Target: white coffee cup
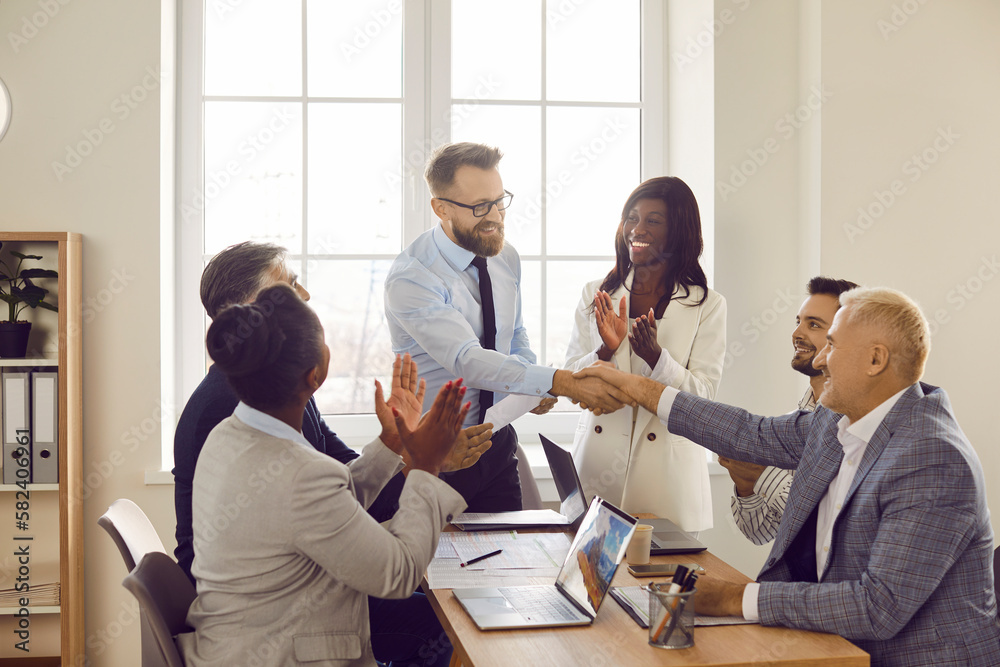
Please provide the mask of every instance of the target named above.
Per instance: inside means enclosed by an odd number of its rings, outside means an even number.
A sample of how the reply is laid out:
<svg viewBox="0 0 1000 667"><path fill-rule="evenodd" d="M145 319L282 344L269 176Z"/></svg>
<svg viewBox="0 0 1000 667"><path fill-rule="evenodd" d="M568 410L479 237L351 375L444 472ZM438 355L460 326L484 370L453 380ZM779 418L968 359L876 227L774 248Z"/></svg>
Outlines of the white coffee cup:
<svg viewBox="0 0 1000 667"><path fill-rule="evenodd" d="M650 556L651 542L653 526L644 524L638 524L635 529L633 536L626 551L626 559L629 564L645 564L650 562Z"/></svg>

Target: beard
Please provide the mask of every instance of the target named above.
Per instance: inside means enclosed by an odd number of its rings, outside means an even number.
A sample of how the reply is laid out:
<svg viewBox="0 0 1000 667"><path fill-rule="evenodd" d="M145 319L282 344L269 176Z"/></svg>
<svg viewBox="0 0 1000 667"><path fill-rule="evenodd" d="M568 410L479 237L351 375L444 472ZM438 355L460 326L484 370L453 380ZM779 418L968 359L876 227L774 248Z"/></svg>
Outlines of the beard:
<svg viewBox="0 0 1000 667"><path fill-rule="evenodd" d="M493 257L500 253L504 245L504 228L503 223L489 223L479 222L472 230L467 231L453 224L452 229L459 246L479 256L486 257ZM479 233L482 227L496 225L496 232L488 237L484 237Z"/></svg>
<svg viewBox="0 0 1000 667"><path fill-rule="evenodd" d="M812 365L816 355L815 351L807 358L799 358L796 354L791 361L791 367L795 370L809 377L815 377L821 374L821 371L817 369Z"/></svg>

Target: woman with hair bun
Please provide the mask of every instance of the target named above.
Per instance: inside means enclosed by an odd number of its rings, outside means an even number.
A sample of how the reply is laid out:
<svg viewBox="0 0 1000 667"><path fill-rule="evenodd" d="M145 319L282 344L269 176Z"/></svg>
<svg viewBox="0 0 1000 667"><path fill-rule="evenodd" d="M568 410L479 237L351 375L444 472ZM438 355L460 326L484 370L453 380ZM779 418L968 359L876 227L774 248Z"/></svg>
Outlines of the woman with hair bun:
<svg viewBox="0 0 1000 667"><path fill-rule="evenodd" d="M698 261L704 247L698 205L692 190L678 177L656 177L641 183L627 199L614 237L616 264L607 275L584 286L564 367L576 371L599 360L706 398L714 398L721 378L725 353L726 304L723 297L707 287L707 279ZM695 533L712 527L712 508L706 449L688 440L671 434L655 415L639 407L624 406L615 412L599 416L584 411L575 434L574 457L587 495L600 495L631 513L645 512L670 519L687 531Z"/></svg>
<svg viewBox="0 0 1000 667"><path fill-rule="evenodd" d="M393 393L387 405L377 382L377 411L392 411L402 448L394 452L379 440L365 447L361 457L346 465L314 450L300 433L306 403L326 378L330 355L318 317L287 284L265 288L252 304L231 306L217 315L207 334L208 351L241 400L234 413L211 432L198 459L193 482L194 573L199 593L186 618L195 631L177 638L188 667L246 664L270 666L310 663L375 666L369 634L367 597L406 598L415 590L434 554L441 526L466 507L462 496L436 477L452 447L469 406L460 379L444 385L429 412L421 418L394 400L398 390L417 386L415 363L397 358L393 368ZM400 497L399 510L384 528L363 509L402 467L404 447L411 467ZM413 647L412 662L447 665L451 652L419 644Z"/></svg>

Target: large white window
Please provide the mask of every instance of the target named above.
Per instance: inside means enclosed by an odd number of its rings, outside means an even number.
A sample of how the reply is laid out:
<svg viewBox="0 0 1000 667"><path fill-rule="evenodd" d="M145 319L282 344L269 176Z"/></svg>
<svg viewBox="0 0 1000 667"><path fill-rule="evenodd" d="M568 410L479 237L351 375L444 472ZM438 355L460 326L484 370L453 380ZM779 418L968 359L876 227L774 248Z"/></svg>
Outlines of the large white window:
<svg viewBox="0 0 1000 667"><path fill-rule="evenodd" d="M300 0L184 0L181 7L178 214L178 402L180 406L204 375L208 362L203 345L206 319L197 297L200 274L207 260L227 245L248 239L284 245L322 320L333 352L329 379L316 397L323 413L338 415L334 427L341 434L374 433L371 417L346 418L371 412L373 378L386 376L392 352L383 310L383 277L397 253L434 223L422 170L430 150L444 142L465 140L496 144L507 154L499 166L507 189L515 194L507 216L507 238L521 254L527 288L524 292L525 323L541 364L561 365L583 283L605 275L613 264L613 237L626 196L644 178L664 173L664 21L662 2L639 0ZM542 426L555 432L571 430L574 415L551 415ZM558 409L574 410L565 400Z"/></svg>

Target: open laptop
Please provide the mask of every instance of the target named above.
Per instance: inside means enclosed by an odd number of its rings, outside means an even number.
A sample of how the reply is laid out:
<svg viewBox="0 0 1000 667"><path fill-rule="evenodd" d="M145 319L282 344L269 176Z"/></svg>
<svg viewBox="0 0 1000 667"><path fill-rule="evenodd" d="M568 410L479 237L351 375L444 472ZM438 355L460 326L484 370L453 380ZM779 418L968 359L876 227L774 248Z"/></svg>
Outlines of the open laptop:
<svg viewBox="0 0 1000 667"><path fill-rule="evenodd" d="M569 452L544 436L540 435L543 447L561 503L559 513L548 509L487 513L461 513L453 518L452 523L463 530L517 529L534 527L569 526L576 532L587 510L587 504L572 456Z"/></svg>
<svg viewBox="0 0 1000 667"><path fill-rule="evenodd" d="M481 630L584 625L592 623L609 588L637 524L637 520L601 498L595 497L581 522L580 527L553 585L455 589L452 593Z"/></svg>
<svg viewBox="0 0 1000 667"><path fill-rule="evenodd" d="M586 496L571 454L548 438L539 434L545 453L553 472L553 478L562 502L560 512L568 517L578 515L582 517L584 509L587 505ZM705 551L707 547L669 519L660 518L656 519L642 519L641 523L654 526L651 546L651 555L694 553Z"/></svg>
<svg viewBox="0 0 1000 667"><path fill-rule="evenodd" d="M651 555L659 555L693 553L704 551L708 548L689 533L684 531L669 519L659 518L655 519L640 519L641 523L653 526L653 532L650 551Z"/></svg>

